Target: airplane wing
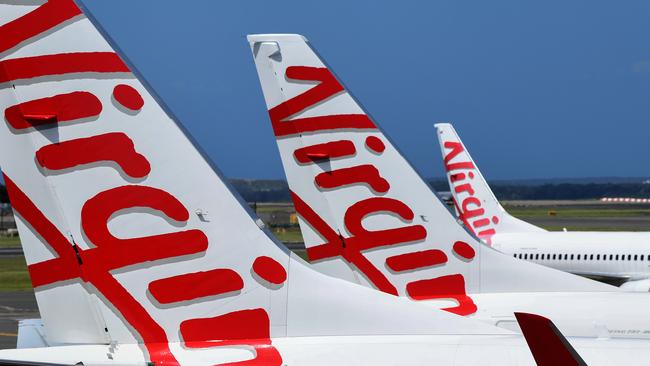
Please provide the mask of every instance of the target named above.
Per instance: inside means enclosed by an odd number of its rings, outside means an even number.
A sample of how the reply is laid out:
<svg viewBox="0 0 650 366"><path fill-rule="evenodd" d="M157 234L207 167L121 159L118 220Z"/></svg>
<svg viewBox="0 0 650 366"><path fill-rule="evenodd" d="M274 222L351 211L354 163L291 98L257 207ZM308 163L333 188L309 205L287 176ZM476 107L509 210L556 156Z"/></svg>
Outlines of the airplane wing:
<svg viewBox="0 0 650 366"><path fill-rule="evenodd" d="M554 366L558 365L569 366L588 366L550 319L538 315L525 313L515 313L515 315L528 345L538 366Z"/></svg>

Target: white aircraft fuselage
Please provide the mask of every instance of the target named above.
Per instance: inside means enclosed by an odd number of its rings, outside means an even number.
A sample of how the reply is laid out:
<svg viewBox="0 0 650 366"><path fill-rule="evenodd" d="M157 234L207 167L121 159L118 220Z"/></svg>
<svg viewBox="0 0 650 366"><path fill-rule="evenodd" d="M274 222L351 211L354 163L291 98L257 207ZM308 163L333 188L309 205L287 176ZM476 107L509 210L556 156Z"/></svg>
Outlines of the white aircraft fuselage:
<svg viewBox="0 0 650 366"><path fill-rule="evenodd" d="M492 237L493 247L498 250L514 257L572 273L591 277L618 280L622 282L646 280L650 277L650 233L644 232L530 232L526 233L497 233Z"/></svg>

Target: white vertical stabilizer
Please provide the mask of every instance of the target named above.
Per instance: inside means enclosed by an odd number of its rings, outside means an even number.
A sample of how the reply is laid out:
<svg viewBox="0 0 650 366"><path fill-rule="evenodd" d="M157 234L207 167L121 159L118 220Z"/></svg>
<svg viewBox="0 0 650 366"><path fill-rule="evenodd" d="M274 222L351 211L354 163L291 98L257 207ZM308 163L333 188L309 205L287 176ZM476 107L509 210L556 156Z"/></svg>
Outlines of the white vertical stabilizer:
<svg viewBox="0 0 650 366"><path fill-rule="evenodd" d="M510 215L500 204L463 143L451 124L441 123L435 125L448 181L458 215L467 228L488 245L492 244L492 236L498 233L510 233L543 232L544 230Z"/></svg>
<svg viewBox="0 0 650 366"><path fill-rule="evenodd" d="M477 309L471 294L497 292L574 291L591 291L614 290L608 286L565 273L520 261L503 255L483 245L458 224L452 215L331 71L301 35L250 35L248 37L263 92L310 261L322 272L392 294L436 303L444 309L459 314L473 314ZM523 277L526 281L512 281Z"/></svg>
<svg viewBox="0 0 650 366"><path fill-rule="evenodd" d="M252 357L266 365L281 365L282 357L270 339L280 337L347 335L446 334L501 334L503 330L440 312L315 272L260 228L210 163L203 157L143 79L100 31L96 23L70 0L53 0L40 5L12 1L0 5L0 106L5 115L0 127L0 162L14 211L49 345L111 344L110 350L121 344L138 344L144 360L160 365L195 364L190 361L215 349L231 348L232 362Z"/></svg>

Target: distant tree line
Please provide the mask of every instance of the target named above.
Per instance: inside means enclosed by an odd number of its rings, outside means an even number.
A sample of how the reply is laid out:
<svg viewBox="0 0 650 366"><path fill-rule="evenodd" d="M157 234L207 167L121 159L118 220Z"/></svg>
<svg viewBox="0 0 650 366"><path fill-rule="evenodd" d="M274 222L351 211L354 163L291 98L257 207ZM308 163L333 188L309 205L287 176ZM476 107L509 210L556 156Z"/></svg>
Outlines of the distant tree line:
<svg viewBox="0 0 650 366"><path fill-rule="evenodd" d="M577 199L596 199L604 197L617 197L650 198L650 184L636 183L568 183L550 184L536 185L498 184L490 185L498 199L506 200L554 200ZM233 186L247 202L287 202L291 200L287 183L282 180L254 180L234 179L230 181ZM446 181L438 180L433 180L429 182L435 191L450 191ZM5 187L0 185L0 203L9 202Z"/></svg>

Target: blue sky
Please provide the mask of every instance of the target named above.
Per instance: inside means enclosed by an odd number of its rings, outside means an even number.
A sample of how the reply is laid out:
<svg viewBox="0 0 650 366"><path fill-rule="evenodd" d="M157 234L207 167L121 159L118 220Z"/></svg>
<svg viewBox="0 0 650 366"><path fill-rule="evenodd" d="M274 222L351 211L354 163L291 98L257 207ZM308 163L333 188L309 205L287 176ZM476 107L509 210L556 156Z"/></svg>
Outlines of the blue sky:
<svg viewBox="0 0 650 366"><path fill-rule="evenodd" d="M488 179L617 176L650 176L650 2L643 0L613 1L396 1L392 2L336 0L320 1L182 1L82 0L89 9L227 176L250 178L284 178L245 34L254 33L301 33L308 38L333 69L420 172L426 176L442 176L443 170L432 124L439 121L452 121Z"/></svg>

